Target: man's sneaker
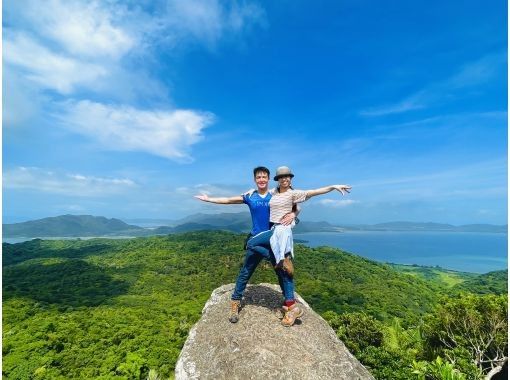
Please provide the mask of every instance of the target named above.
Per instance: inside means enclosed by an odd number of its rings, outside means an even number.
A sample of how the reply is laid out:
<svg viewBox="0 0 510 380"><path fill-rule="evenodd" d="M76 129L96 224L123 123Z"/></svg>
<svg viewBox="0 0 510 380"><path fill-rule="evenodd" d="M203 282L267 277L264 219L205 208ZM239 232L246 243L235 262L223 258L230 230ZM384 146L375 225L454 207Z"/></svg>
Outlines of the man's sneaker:
<svg viewBox="0 0 510 380"><path fill-rule="evenodd" d="M292 260L290 255L286 255L283 261L283 269L287 272L290 277L293 277L294 272L294 268Z"/></svg>
<svg viewBox="0 0 510 380"><path fill-rule="evenodd" d="M238 322L239 318L239 314L241 303L239 300L231 300L231 307L229 315L229 320L231 323L235 323Z"/></svg>
<svg viewBox="0 0 510 380"><path fill-rule="evenodd" d="M284 317L281 322L283 326L289 327L293 325L295 323L296 319L301 317L304 313L304 311L299 307L297 303L296 303L289 307L288 307Z"/></svg>

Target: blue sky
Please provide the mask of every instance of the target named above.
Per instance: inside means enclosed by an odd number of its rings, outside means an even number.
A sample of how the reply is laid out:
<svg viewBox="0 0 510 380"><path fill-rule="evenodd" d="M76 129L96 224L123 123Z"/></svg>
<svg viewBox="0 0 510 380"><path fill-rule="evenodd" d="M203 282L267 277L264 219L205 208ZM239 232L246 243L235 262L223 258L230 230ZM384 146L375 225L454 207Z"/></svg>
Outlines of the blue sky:
<svg viewBox="0 0 510 380"><path fill-rule="evenodd" d="M302 219L348 224L394 221L430 221L457 224L480 223L506 224L507 212L507 1L301 1L256 2L252 1L4 1L3 12L3 222L12 222L71 213L122 218L159 218L176 219L198 212L244 212L245 207L204 204L191 197L202 192L219 196L239 194L253 186L251 170L256 166L290 166L295 173L294 188L308 189L336 183L352 184L352 193L344 198L337 192L314 198L303 205Z"/></svg>

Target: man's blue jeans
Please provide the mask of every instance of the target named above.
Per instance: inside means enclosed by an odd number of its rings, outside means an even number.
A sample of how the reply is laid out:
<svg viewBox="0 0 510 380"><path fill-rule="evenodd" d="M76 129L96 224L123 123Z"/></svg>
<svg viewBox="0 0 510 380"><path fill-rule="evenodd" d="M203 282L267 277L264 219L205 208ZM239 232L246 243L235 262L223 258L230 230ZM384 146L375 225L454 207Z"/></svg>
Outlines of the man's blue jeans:
<svg viewBox="0 0 510 380"><path fill-rule="evenodd" d="M271 250L270 240L274 230L270 229L271 230L264 231L252 237L247 241L246 246L248 250L252 250L257 252L264 256L270 257L270 260L274 261L275 258Z"/></svg>
<svg viewBox="0 0 510 380"><path fill-rule="evenodd" d="M272 231L273 230L269 230L256 235L248 240L244 264L238 276L235 288L231 298L233 300L241 300L244 291L249 280L259 263L264 259L268 261L274 266L276 265L274 256L271 251L269 241ZM275 270L285 301L294 301L294 285L293 278L288 275L288 273L281 268L275 269Z"/></svg>

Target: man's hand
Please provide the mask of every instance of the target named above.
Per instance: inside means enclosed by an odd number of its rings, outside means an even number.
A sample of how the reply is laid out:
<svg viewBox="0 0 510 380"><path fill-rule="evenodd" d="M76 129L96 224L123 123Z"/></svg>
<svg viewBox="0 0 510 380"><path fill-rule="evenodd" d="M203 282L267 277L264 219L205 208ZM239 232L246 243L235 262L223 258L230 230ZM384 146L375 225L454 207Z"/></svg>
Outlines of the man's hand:
<svg viewBox="0 0 510 380"><path fill-rule="evenodd" d="M202 195L195 195L194 197L205 202L208 202L209 200L209 199L208 195L204 194L200 194Z"/></svg>
<svg viewBox="0 0 510 380"><path fill-rule="evenodd" d="M352 188L351 186L347 185L334 185L334 189L342 193L342 195L347 195L345 194L350 193L350 191Z"/></svg>
<svg viewBox="0 0 510 380"><path fill-rule="evenodd" d="M280 221L281 224L287 226L291 224L294 220L296 215L294 212L290 212L282 217Z"/></svg>

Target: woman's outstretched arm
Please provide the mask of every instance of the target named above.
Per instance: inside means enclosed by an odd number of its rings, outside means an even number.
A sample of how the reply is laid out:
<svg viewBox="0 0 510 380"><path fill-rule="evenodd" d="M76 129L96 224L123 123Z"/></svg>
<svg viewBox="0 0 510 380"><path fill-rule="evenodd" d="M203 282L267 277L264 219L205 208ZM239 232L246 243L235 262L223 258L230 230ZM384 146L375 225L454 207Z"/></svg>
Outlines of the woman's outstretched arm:
<svg viewBox="0 0 510 380"><path fill-rule="evenodd" d="M349 193L352 188L351 186L347 185L332 185L320 188L306 191L307 194L306 199L308 199L315 196L325 194L330 192L336 190L342 193L342 195Z"/></svg>
<svg viewBox="0 0 510 380"><path fill-rule="evenodd" d="M199 195L193 196L201 201L219 204L243 204L243 198L241 195L237 196L229 197L209 197L208 195L202 194L203 195Z"/></svg>

